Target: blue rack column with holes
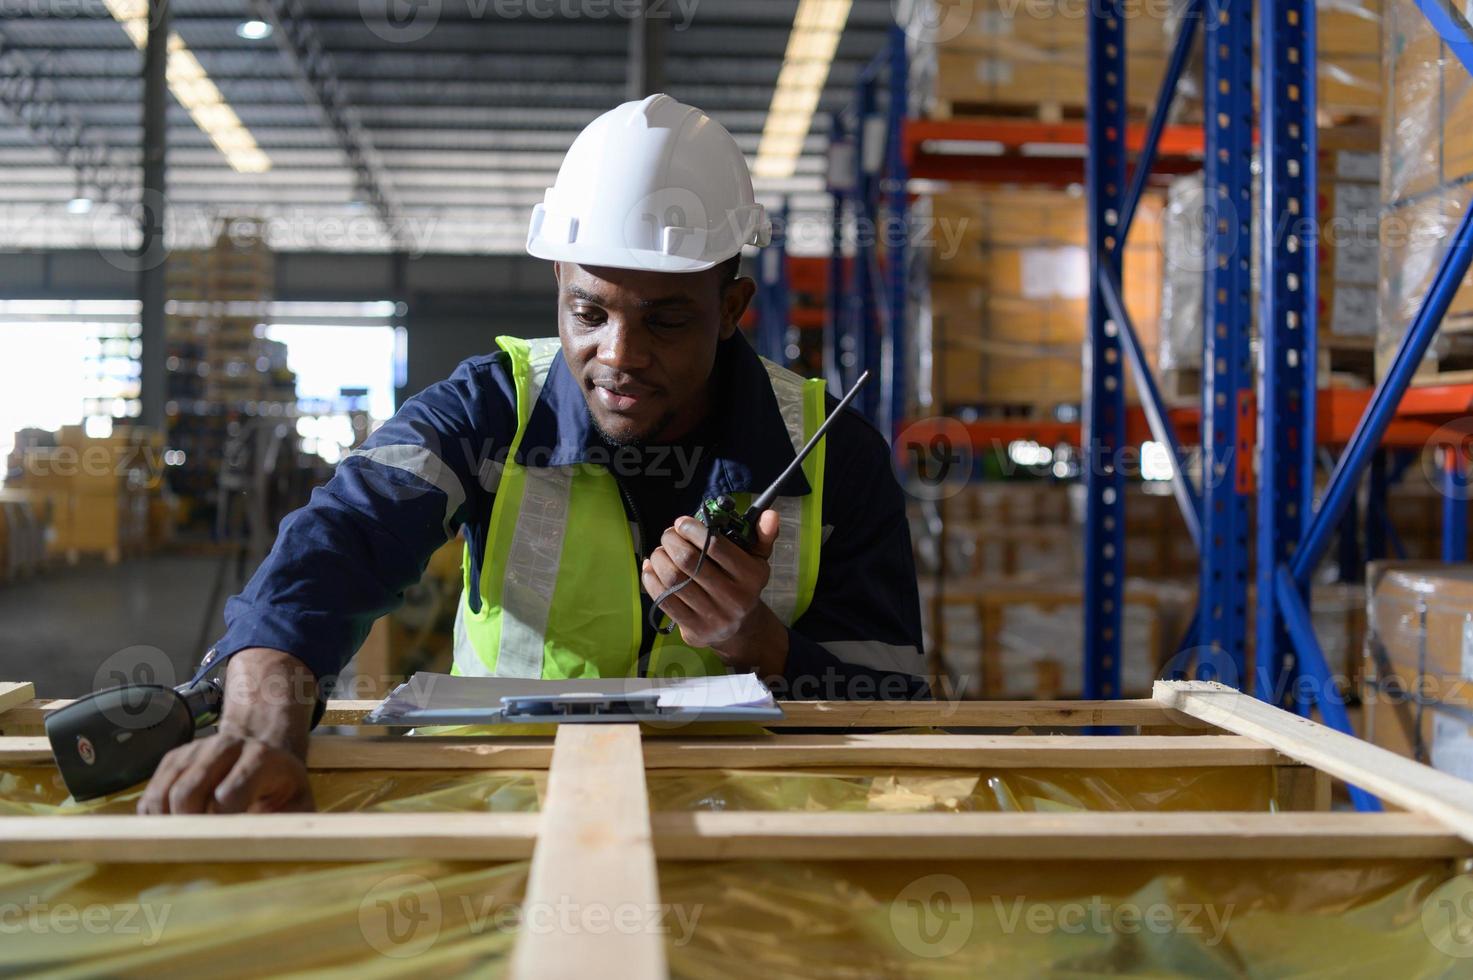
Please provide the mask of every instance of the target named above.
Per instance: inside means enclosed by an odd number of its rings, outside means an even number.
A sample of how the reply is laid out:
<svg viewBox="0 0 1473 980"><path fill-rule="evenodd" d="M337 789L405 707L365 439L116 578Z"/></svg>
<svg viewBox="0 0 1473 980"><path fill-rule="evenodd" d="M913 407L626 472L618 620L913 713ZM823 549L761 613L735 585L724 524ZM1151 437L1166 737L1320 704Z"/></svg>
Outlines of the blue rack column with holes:
<svg viewBox="0 0 1473 980"><path fill-rule="evenodd" d="M1344 705L1313 630L1309 614L1302 597L1368 466L1382 451L1381 442L1414 373L1443 320L1460 283L1473 260L1473 210L1468 208L1447 244L1421 306L1399 344L1381 383L1377 386L1330 477L1319 504L1290 558L1275 565L1274 575L1276 611L1288 633L1307 697L1313 700L1325 723L1343 732L1352 732ZM1452 54L1473 72L1473 34L1467 22L1439 0L1416 0ZM1303 40L1306 72L1313 76L1315 41L1311 20ZM1352 786L1352 797L1358 809L1379 809L1379 800Z"/></svg>
<svg viewBox="0 0 1473 980"><path fill-rule="evenodd" d="M1256 420L1253 413L1253 366L1250 358L1253 111L1253 0L1214 0L1205 21L1205 138L1204 197L1206 232L1203 335L1202 406L1203 483L1202 554L1198 620L1198 676L1242 686L1246 666L1246 634L1249 498L1253 491L1252 440Z"/></svg>
<svg viewBox="0 0 1473 980"><path fill-rule="evenodd" d="M906 409L905 374L908 342L909 208L903 137L908 104L909 66L903 29L892 23L884 49L860 71L851 110L834 114L831 133L829 190L833 201L832 254L830 269L830 328L825 335L825 366L831 386L847 388L866 369L879 380L860 394L858 408L892 439ZM853 219L852 264L846 269L843 258L846 222Z"/></svg>
<svg viewBox="0 0 1473 980"><path fill-rule="evenodd" d="M1101 275L1120 281L1122 248L1120 221L1125 201L1126 173L1125 24L1120 0L1103 0L1092 5L1088 26L1088 93L1086 125L1090 148L1085 167L1091 280L1088 329L1084 360L1082 428L1084 481L1086 489L1084 576L1084 698L1115 698L1120 694L1125 526L1124 476L1118 465L1125 442L1125 411L1120 324L1110 316L1100 284Z"/></svg>
<svg viewBox="0 0 1473 980"><path fill-rule="evenodd" d="M1255 676L1252 689L1258 698L1308 714L1309 702L1301 693L1297 663L1277 608L1275 580L1277 566L1291 557L1313 507L1315 438L1316 348L1316 253L1318 234L1316 207L1316 131L1313 64L1315 6L1313 0L1262 0L1260 7L1263 193L1261 305L1262 367L1260 386L1262 429L1260 445L1257 507ZM1306 585L1295 589L1308 610L1310 593ZM1347 540L1353 544L1355 527L1350 524Z"/></svg>

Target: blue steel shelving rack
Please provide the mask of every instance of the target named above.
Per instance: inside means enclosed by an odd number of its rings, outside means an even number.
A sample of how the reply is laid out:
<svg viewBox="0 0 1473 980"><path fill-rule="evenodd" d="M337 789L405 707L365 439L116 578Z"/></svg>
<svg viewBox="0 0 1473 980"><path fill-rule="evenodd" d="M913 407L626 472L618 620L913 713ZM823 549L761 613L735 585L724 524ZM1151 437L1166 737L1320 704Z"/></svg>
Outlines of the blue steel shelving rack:
<svg viewBox="0 0 1473 980"><path fill-rule="evenodd" d="M1125 85L1126 52L1122 0L1096 0L1088 25L1089 70L1087 188L1091 289L1083 400L1086 488L1085 697L1112 697L1119 691L1122 562L1125 539L1122 478L1112 456L1124 441L1123 361L1128 358L1152 436L1167 446L1174 460L1173 491L1201 555L1201 600L1181 661L1199 676L1214 676L1306 714L1316 706L1327 724L1349 733L1349 719L1313 631L1309 611L1309 578L1345 518L1368 467L1372 470L1371 510L1382 505L1387 478L1381 441L1473 257L1473 207L1467 210L1450 240L1424 300L1315 504L1316 392L1316 26L1313 0L1260 0L1260 118L1253 114L1254 13L1252 0L1189 0L1145 140L1127 184ZM1205 258L1201 490L1189 473L1121 295L1123 245L1154 161L1175 89L1200 24L1203 28L1208 236ZM832 137L853 155L853 183L832 186L835 210L825 362L833 380L847 380L887 349L896 355L885 366L897 373L904 348L906 281L903 252L888 257L882 302L872 289L881 282L873 248L856 242L851 278L841 258L846 203L854 216L877 221L882 185L891 222L906 223L903 158L898 152L906 113L904 34L895 26L886 50L860 74L854 113L834 115ZM1445 466L1444 559L1466 558L1468 477L1453 457ZM1415 0L1454 57L1473 72L1473 28L1448 0ZM1256 493L1256 646L1276 655L1260 657L1256 677L1244 677L1249 499ZM1261 361L1256 390L1250 351L1252 237L1261 242ZM874 419L898 420L905 405L898 372L882 404L870 406ZM866 169L866 143L875 117L884 119L885 166ZM1261 137L1262 201L1251 198L1255 121ZM879 116L877 80L888 70L888 103ZM1375 798L1355 788L1352 795L1359 809L1378 808ZM1381 534L1380 514L1370 514L1367 528Z"/></svg>

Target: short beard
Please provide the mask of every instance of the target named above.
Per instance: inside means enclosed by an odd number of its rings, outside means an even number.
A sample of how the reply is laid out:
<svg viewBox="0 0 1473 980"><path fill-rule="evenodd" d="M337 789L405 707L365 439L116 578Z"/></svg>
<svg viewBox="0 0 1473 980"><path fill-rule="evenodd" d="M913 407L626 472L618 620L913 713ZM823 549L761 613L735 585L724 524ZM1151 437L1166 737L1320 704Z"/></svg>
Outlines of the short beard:
<svg viewBox="0 0 1473 980"><path fill-rule="evenodd" d="M661 417L653 428L650 434L645 436L617 437L605 430L598 422L597 418L590 412L590 418L595 429L602 440L610 445L617 447L633 447L641 450L655 441L660 433L667 431L675 416L673 411Z"/></svg>

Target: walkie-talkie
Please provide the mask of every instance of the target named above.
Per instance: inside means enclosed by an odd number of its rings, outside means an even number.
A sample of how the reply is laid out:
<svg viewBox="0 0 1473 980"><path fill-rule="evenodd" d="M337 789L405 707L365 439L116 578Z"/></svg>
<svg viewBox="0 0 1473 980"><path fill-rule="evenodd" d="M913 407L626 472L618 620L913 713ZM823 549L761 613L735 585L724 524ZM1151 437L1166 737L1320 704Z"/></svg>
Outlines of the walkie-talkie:
<svg viewBox="0 0 1473 980"><path fill-rule="evenodd" d="M744 512L739 510L734 498L725 494L704 501L695 515L709 531L692 575L659 595L652 603L651 612L659 632L667 634L673 630L673 624L659 625L661 604L686 586L700 571L714 535L718 533L750 553L755 545L758 518L771 504L787 481L799 468L843 410L849 405L869 379L871 373L865 370L784 470L751 504Z"/></svg>

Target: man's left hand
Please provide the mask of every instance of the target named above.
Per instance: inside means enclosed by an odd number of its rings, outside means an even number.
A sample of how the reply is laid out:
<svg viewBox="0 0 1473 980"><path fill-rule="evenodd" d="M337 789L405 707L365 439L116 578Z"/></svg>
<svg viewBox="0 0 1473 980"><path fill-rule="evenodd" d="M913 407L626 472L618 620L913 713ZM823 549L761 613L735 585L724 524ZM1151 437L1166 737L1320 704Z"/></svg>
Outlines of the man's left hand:
<svg viewBox="0 0 1473 980"><path fill-rule="evenodd" d="M698 576L693 574L708 532L704 524L692 517L683 517L662 535L660 547L642 564L641 581L645 591L654 597L691 577L691 582L663 603L662 610L679 626L683 640L689 647L711 647L728 665L741 669L757 669L763 677L781 675L787 652L787 630L760 598L770 576L768 561L779 533L780 521L776 511L766 510L759 517L752 554L715 532Z"/></svg>

